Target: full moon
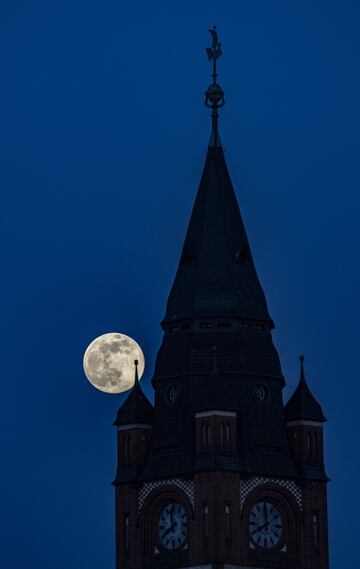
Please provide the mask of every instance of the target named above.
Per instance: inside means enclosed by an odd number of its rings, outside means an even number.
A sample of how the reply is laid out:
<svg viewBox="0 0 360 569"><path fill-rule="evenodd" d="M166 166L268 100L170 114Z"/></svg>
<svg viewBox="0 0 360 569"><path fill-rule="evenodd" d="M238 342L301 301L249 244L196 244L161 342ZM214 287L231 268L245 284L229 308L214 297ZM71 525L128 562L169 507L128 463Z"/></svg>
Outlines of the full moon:
<svg viewBox="0 0 360 569"><path fill-rule="evenodd" d="M113 394L123 392L129 389L134 385L135 371L134 361L138 359L138 374L140 379L143 374L145 365L144 355L139 345L132 338L120 333L108 333L98 337L91 342L84 354L83 365L86 377L93 386L102 391Z"/></svg>

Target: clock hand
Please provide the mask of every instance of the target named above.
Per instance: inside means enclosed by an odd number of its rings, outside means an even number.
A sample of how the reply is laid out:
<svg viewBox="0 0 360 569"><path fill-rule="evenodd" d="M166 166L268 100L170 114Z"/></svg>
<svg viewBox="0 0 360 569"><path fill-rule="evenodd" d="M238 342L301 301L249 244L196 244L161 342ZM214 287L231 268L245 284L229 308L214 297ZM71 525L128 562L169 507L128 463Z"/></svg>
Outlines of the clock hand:
<svg viewBox="0 0 360 569"><path fill-rule="evenodd" d="M268 526L268 522L264 524L263 525L258 527L256 530L257 531L261 531Z"/></svg>
<svg viewBox="0 0 360 569"><path fill-rule="evenodd" d="M176 526L176 522L174 522L165 532L163 535L163 537L164 537L170 533Z"/></svg>
<svg viewBox="0 0 360 569"><path fill-rule="evenodd" d="M265 526L269 525L268 524L268 517L266 505L266 502L264 502L263 505L264 516L265 522Z"/></svg>
<svg viewBox="0 0 360 569"><path fill-rule="evenodd" d="M263 509L265 521L267 524L267 513L266 504L264 501L263 505Z"/></svg>

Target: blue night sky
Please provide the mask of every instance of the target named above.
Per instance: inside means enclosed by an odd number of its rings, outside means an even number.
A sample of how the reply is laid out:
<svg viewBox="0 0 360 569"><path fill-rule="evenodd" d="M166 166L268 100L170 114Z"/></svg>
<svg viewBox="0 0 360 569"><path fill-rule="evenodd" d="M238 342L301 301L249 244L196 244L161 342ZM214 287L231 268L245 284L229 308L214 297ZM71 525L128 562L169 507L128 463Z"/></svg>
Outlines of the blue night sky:
<svg viewBox="0 0 360 569"><path fill-rule="evenodd" d="M2 280L1 311L2 382L0 424L1 456L1 529L0 566L6 569L114 569L114 513L112 480L115 472L115 431L111 423L124 396L110 396L97 391L86 381L82 369L83 352L94 337L109 331L121 331L135 338L144 349L148 365L142 384L148 394L155 356L161 340L160 326L203 164L210 128L209 112L203 105L203 94L211 79L205 50L210 44L209 26L217 23L224 52L218 69L227 104L221 112L220 128L228 165L241 207L256 265L276 327L274 335L287 385L283 395L287 399L298 381L298 355L304 352L307 380L326 413L326 460L329 477L329 514L332 569L340 569L358 558L357 534L359 501L359 297L360 275L358 249L360 167L359 3L354 0L259 0L119 2L112 0L16 0L2 3L0 18L0 156Z"/></svg>

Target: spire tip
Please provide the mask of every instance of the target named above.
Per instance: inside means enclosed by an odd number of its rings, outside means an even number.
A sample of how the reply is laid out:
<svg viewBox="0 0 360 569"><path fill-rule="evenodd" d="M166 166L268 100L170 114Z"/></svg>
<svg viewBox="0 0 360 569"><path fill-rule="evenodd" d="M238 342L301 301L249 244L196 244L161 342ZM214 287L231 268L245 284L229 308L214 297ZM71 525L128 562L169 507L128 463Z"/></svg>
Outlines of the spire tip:
<svg viewBox="0 0 360 569"><path fill-rule="evenodd" d="M212 130L209 143L209 147L222 147L218 131L218 118L219 116L218 109L225 104L224 93L222 89L216 80L217 76L217 71L216 66L217 60L222 54L221 45L218 40L218 36L216 26L209 30L212 37L212 43L211 47L206 49L209 61L212 61L213 65L213 71L212 75L213 81L208 88L205 94L205 106L212 109L211 118L212 116Z"/></svg>
<svg viewBox="0 0 360 569"><path fill-rule="evenodd" d="M138 363L139 363L137 359L134 360L135 372L135 378L134 385L137 385L139 383L138 370Z"/></svg>

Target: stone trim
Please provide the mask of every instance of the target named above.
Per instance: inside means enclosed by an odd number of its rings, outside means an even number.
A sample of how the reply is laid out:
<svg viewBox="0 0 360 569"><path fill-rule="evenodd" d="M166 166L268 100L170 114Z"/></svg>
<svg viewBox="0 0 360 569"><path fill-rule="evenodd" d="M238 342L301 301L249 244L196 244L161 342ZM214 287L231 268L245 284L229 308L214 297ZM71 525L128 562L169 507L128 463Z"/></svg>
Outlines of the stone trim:
<svg viewBox="0 0 360 569"><path fill-rule="evenodd" d="M194 485L193 481L189 480L177 479L169 479L145 483L139 491L138 496L138 512L140 512L142 508L147 497L155 490L161 487L167 486L169 487L174 486L178 488L184 492L190 501L192 508L194 509L195 502Z"/></svg>
<svg viewBox="0 0 360 569"><path fill-rule="evenodd" d="M122 431L134 429L151 430L152 430L152 426L147 424L137 423L133 423L131 424L127 424L118 426L117 431Z"/></svg>
<svg viewBox="0 0 360 569"><path fill-rule="evenodd" d="M258 477L248 480L240 481L240 511L242 511L245 502L247 497L254 489L267 484L271 484L273 487L284 488L292 495L299 507L302 511L302 490L296 485L294 481L290 480L279 479L263 478Z"/></svg>
<svg viewBox="0 0 360 569"><path fill-rule="evenodd" d="M294 421L290 421L285 424L288 426L309 426L322 427L322 423L321 422L306 420L296 420Z"/></svg>
<svg viewBox="0 0 360 569"><path fill-rule="evenodd" d="M219 416L232 417L236 417L237 413L235 412L228 411L214 410L211 410L207 411L199 412L195 413L195 418L198 418L210 416Z"/></svg>

